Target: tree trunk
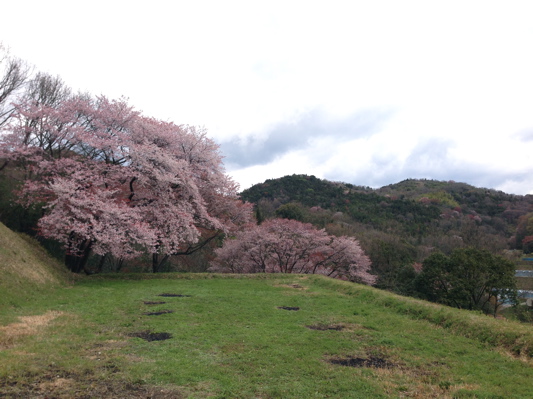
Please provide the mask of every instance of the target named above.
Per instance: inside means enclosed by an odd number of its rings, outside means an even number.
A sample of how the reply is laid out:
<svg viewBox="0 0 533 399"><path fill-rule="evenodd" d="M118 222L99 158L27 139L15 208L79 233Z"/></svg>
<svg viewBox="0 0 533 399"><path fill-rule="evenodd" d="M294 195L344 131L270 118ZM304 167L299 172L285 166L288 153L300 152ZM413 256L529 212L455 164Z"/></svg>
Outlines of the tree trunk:
<svg viewBox="0 0 533 399"><path fill-rule="evenodd" d="M89 273L85 267L87 263L92 248L93 242L90 240L83 240L77 247L77 251L75 255L68 252L65 257L65 264L69 270L75 273L80 273L84 270L88 275Z"/></svg>
<svg viewBox="0 0 533 399"><path fill-rule="evenodd" d="M156 273L160 271L162 267L167 261L169 259L169 255L167 254L166 254L161 257L156 253L155 252L152 256L152 269L153 273Z"/></svg>
<svg viewBox="0 0 533 399"><path fill-rule="evenodd" d="M96 274L97 273L101 273L103 269L103 267L108 256L108 253L107 253L103 255L102 255L99 262L97 270Z"/></svg>

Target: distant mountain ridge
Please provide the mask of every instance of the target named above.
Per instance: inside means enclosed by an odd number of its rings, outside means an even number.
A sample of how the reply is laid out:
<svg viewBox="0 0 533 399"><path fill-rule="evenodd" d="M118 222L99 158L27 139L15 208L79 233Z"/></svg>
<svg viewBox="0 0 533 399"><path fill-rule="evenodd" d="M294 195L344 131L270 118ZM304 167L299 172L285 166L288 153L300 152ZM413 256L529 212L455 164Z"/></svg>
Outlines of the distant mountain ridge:
<svg viewBox="0 0 533 399"><path fill-rule="evenodd" d="M299 202L308 207L319 206L325 209L338 210L348 209L347 204L360 202L366 204L378 201L386 201L391 202L408 200L423 205L427 208L435 207L440 212L450 209L476 215L489 217L500 216L510 222L515 221L522 215L533 211L533 195L521 195L509 194L492 189L480 188L464 183L452 181L443 181L420 179L408 179L376 189L340 182L334 182L306 175L291 175L276 179L271 179L253 186L241 193L243 199L257 204L262 199L276 200L283 204L289 202ZM422 209L415 206L419 212Z"/></svg>

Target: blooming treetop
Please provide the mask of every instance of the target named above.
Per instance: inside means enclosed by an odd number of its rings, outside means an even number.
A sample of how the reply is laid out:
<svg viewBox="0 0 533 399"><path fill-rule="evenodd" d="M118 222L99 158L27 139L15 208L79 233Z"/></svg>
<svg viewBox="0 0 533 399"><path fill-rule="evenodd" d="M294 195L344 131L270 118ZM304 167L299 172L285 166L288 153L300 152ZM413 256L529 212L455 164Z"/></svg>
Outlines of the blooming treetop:
<svg viewBox="0 0 533 399"><path fill-rule="evenodd" d="M34 103L18 104L16 117L11 123L9 133L1 138L0 146L1 156L26 168L28 177L20 193L21 202L27 204L44 203L46 211L38 224L40 235L63 242L70 255L86 256L90 250L102 255L108 253L121 258L129 258L146 251L156 254L172 254L184 247L198 242L205 231L226 232L251 219L251 206L238 200L237 194L238 186L225 174L218 146L201 130L145 117L131 107L123 100L111 101L104 97L93 99L86 96L75 96L53 107Z"/></svg>
<svg viewBox="0 0 533 399"><path fill-rule="evenodd" d="M375 283L375 277L369 273L371 264L370 260L364 253L356 239L352 237L337 237L328 235L323 229L319 230L309 224L287 219L272 219L236 233L235 238L226 240L222 248L216 250L216 257L210 270L220 272L245 273L265 272L270 273L288 273L321 274L332 277L371 284Z"/></svg>

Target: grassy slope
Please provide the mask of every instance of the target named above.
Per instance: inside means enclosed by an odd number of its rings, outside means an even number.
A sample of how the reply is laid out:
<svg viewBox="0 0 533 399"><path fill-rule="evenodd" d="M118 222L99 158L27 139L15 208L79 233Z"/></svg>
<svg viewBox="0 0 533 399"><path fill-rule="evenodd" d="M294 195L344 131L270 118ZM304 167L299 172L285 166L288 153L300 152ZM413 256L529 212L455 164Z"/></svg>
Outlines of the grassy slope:
<svg viewBox="0 0 533 399"><path fill-rule="evenodd" d="M15 397L106 397L277 398L329 397L334 398L530 398L533 391L533 371L529 350L533 341L531 331L518 324L404 298L370 288L316 276L274 275L237 276L175 274L155 276L131 276L127 279L86 278L71 288L57 290L24 307L26 315L43 315L46 320L31 333L26 332L6 343L0 353L0 396ZM378 357L386 362L387 368L354 368L331 364L330 359ZM144 331L171 333L173 338L165 341L147 342L129 335ZM311 330L309 325L334 327L343 326L342 330ZM163 292L190 295L174 298L159 297ZM145 313L163 310L174 312L151 317ZM300 307L299 311L280 310L279 306ZM35 320L27 316L19 324L31 325ZM9 331L14 325L0 327L0 347L2 343L2 329ZM144 301L166 301L158 305L147 305ZM169 396L149 396L162 390ZM0 326L5 316L10 312L0 312ZM523 354L521 361L513 352Z"/></svg>
<svg viewBox="0 0 533 399"><path fill-rule="evenodd" d="M66 277L60 265L48 258L32 241L14 234L0 226L0 269L2 273L0 308L0 397L117 398L205 398L297 398L308 397L325 398L530 398L533 391L533 331L527 326L398 296L371 288L317 276L269 275L242 276L199 274L133 275L99 276L81 279L73 286L66 286ZM378 358L385 362L386 368L356 368L330 364L331 359ZM142 331L169 332L172 340L148 342L129 335ZM183 298L162 298L161 292L191 295ZM174 312L152 317L144 313L167 309ZM278 306L298 306L300 311L279 310ZM311 330L310 325L343 329ZM147 305L144 301L166 301L159 305Z"/></svg>
<svg viewBox="0 0 533 399"><path fill-rule="evenodd" d="M69 276L64 267L46 253L35 240L25 235L15 233L0 222L0 308L4 306L20 306L33 300L38 296L54 287L58 287L68 282Z"/></svg>

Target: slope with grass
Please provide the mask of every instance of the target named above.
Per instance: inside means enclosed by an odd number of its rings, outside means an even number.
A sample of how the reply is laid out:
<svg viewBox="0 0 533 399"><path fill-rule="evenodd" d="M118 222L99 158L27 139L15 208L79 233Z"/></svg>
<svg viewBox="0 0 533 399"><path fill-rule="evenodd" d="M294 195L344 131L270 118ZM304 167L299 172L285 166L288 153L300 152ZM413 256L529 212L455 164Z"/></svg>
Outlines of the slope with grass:
<svg viewBox="0 0 533 399"><path fill-rule="evenodd" d="M0 396L10 397L107 398L390 398L530 398L533 391L533 333L526 326L402 297L372 288L318 276L263 275L162 274L158 275L135 275L93 276L78 281L74 287L58 289L16 311L19 321L12 322L13 308L0 312ZM17 336L8 335L14 331L25 331Z"/></svg>
<svg viewBox="0 0 533 399"><path fill-rule="evenodd" d="M49 256L45 250L41 248L36 240L24 234L15 233L0 222L0 308L4 306L19 306L37 299L40 295L54 288L67 284L72 277L58 261Z"/></svg>
<svg viewBox="0 0 533 399"><path fill-rule="evenodd" d="M533 390L533 331L525 325L403 297L369 287L313 275L121 274L78 278L74 284L67 284L69 276L30 239L17 235L0 226L1 303L0 310L0 397L13 398L271 398L531 398Z"/></svg>

